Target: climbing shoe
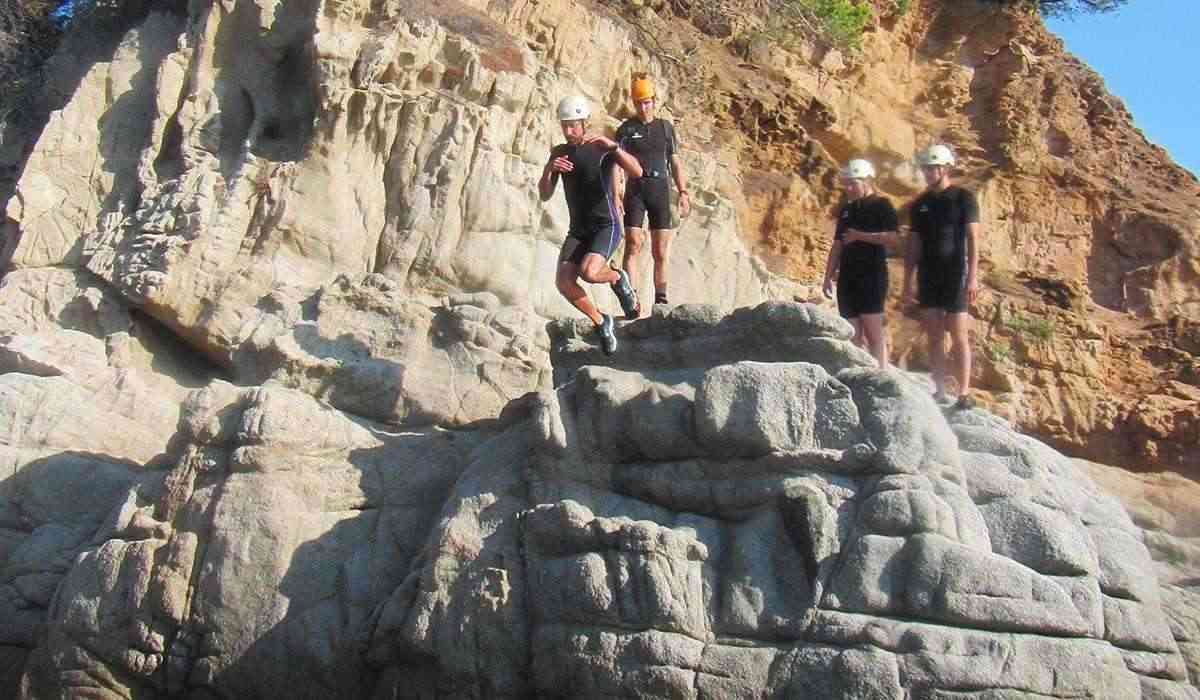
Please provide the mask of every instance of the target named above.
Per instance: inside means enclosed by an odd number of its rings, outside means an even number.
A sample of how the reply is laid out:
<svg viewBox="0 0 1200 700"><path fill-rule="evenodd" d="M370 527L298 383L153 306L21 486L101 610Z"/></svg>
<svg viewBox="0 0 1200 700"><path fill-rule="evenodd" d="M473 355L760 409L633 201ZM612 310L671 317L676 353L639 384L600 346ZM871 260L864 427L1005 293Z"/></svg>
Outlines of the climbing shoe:
<svg viewBox="0 0 1200 700"><path fill-rule="evenodd" d="M603 313L601 323L596 328L601 340L601 347L605 355L610 355L614 354L617 348L617 339L615 333L615 321L612 315Z"/></svg>
<svg viewBox="0 0 1200 700"><path fill-rule="evenodd" d="M621 269L613 268L620 278L610 285L614 293L617 297L627 319L636 319L640 314L640 308L636 291L631 283L628 273Z"/></svg>

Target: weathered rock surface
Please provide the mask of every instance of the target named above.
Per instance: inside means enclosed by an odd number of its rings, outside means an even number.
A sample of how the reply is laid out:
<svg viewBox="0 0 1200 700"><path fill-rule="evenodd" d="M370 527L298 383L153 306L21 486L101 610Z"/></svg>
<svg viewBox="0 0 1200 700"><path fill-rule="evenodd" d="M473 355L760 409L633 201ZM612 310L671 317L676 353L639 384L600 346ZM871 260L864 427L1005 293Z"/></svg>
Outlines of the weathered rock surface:
<svg viewBox="0 0 1200 700"><path fill-rule="evenodd" d="M56 265L85 269L227 371L234 381L254 384L271 376L351 412L388 421L463 424L494 417L508 401L530 390L548 388L544 319L573 312L552 285L554 265L567 226L562 195L543 205L535 187L551 145L561 139L551 108L558 95L581 90L597 104L596 128L611 126L633 59L627 56L631 28L601 15L584 14L585 22L567 21L563 5L523 9L522 22L559 28L550 45L523 46L499 23L464 5L422 9L392 2L371 13L360 2L288 2L270 10L242 0L198 8L189 17L155 11L117 40L110 59L94 62L34 145L8 205L8 219L20 232L11 265L29 275ZM733 202L716 190L718 166L712 154L687 152L696 206L674 248L671 283L679 297L732 307L795 294L798 286L766 271L738 237ZM592 58L587 75L555 70L569 50ZM96 52L93 40L81 35L67 44L59 63ZM611 310L616 302L606 292L597 300ZM105 127L98 131L81 126L99 118Z"/></svg>
<svg viewBox="0 0 1200 700"><path fill-rule="evenodd" d="M984 303L1034 376L983 362L984 388L1010 387L992 406L1068 446L1111 431L1163 465L1188 454L1195 368L1190 236L1173 210L1145 218L1136 200L1119 212L1062 167L1068 130L1048 131L1047 157L1023 119L1071 119L1072 82L1056 82L1049 44L964 45L962 38L1014 28L980 21L980 3L914 3L913 15L889 18L869 37L865 63L814 49L810 57L756 50L788 70L736 67L683 22L643 11L634 23L604 8L555 2L484 5L232 0L172 7L141 3L117 24L73 35L51 68L48 122L22 151L6 133L2 157L21 174L5 201L4 279L0 280L0 696L126 698L421 697L1193 698L1200 647L1192 525L1177 510L1119 489L1134 519L1060 454L982 411L944 415L917 378L875 370L842 321L815 307L785 301L809 292L781 255L823 256L813 237L791 236L793 252L756 245L829 206L834 161L870 145L892 194L912 191L911 149L931 136L975 134L985 107L1006 119L965 155L993 226L1020 244L1011 255L996 243L984 252L996 266L1049 265L1096 277L1085 296L1120 311L1181 314L1165 331L1180 381L1140 397L1142 411L1104 402L1112 368L1142 361L1124 328L1075 323L1048 343L1014 320L1044 307ZM550 284L567 214L560 198L539 202L533 185L557 132L550 106L568 91L588 94L605 129L626 113L624 90L635 68L657 75L667 115L679 122L695 206L673 246L672 298L688 301L621 328L621 352L606 359ZM1084 194L1063 204L1062 241L1024 214L1045 191L980 174L988 163L1054 173ZM1088 107L1127 144L1121 113L1088 81ZM1019 97L1041 77L1061 110L1039 117ZM1124 254L1115 268L1101 244L1085 266L1086 227ZM918 101L948 121L895 116ZM933 74L946 76L926 95L905 92ZM1168 171L1173 192L1192 192L1195 182ZM1123 157L1112 175L1129 180L1137 158ZM881 67L892 62L915 72L897 82ZM1148 232L1161 232L1166 248L1144 248Z"/></svg>
<svg viewBox="0 0 1200 700"><path fill-rule="evenodd" d="M713 307L685 306L622 328L626 348L616 367L590 364L596 353L565 324L551 329L557 387L510 402L497 424L475 430L390 428L343 412L275 381L244 389L219 380L186 391L157 456L125 452L100 428L50 441L32 429L8 436L10 476L0 483L4 645L17 651L7 692L27 699L88 692L93 697L273 697L282 686L298 697L891 697L1196 697L1183 653L1197 639L1186 591L1155 583L1142 529L1066 458L982 411L944 413L908 374L879 370L849 342L850 327L814 306L772 302L724 316ZM150 402L116 402L108 418L148 425L159 408ZM55 388L71 379L9 371L4 385ZM22 405L23 398L0 392L0 409Z"/></svg>

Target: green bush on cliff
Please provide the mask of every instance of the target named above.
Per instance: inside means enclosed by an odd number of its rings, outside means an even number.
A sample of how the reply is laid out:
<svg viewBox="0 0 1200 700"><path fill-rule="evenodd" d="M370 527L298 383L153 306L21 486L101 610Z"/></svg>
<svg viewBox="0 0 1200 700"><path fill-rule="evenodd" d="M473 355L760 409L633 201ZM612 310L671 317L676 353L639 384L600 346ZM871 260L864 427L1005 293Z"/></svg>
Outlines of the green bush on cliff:
<svg viewBox="0 0 1200 700"><path fill-rule="evenodd" d="M753 34L765 37L786 49L794 48L801 41L814 39L843 50L857 49L860 45L863 32L873 18L871 6L854 0L768 0L769 10L765 26Z"/></svg>
<svg viewBox="0 0 1200 700"><path fill-rule="evenodd" d="M863 32L872 19L872 10L868 5L856 3L852 0L791 0L801 11L815 18L824 37L833 44L840 47L855 48L860 44Z"/></svg>

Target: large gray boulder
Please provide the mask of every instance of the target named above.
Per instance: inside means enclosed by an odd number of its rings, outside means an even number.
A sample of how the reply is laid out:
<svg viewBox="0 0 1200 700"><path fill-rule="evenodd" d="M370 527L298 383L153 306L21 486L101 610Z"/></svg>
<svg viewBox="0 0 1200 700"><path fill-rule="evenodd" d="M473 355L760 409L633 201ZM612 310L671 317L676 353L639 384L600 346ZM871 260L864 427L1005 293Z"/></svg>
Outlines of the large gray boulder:
<svg viewBox="0 0 1200 700"><path fill-rule="evenodd" d="M1195 626L1178 612L1185 594L1137 573L1149 560L1141 533L1120 507L1057 453L983 412L941 410L909 375L858 362L839 319L809 307L775 303L727 314L698 307L633 323L621 332L686 360L676 369L627 349L609 366L579 363L584 341L552 335L558 386L509 402L496 421L469 431L391 426L353 416L275 380L252 388L217 382L188 390L156 459L125 452L103 431L72 435L78 450L38 459L16 456L16 474L0 483L0 603L12 695L27 699L87 693L95 697L275 697L283 686L295 697L992 698L1196 698L1180 646L1195 643ZM40 376L10 371L6 385L81 382L69 373ZM137 423L156 406L117 401L112 416ZM20 394L0 392L0 409ZM752 360L729 361L743 347Z"/></svg>

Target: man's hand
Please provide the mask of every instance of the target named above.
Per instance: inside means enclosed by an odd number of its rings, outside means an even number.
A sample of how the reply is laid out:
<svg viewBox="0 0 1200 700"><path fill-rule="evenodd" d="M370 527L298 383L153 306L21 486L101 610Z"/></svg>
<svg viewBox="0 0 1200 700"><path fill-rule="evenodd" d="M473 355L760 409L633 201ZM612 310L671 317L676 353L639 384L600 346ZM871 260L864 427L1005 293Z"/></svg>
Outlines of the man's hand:
<svg viewBox="0 0 1200 700"><path fill-rule="evenodd" d="M559 173L564 173L571 172L574 167L573 162L566 156L559 156L552 159L549 164L550 169L554 172Z"/></svg>
<svg viewBox="0 0 1200 700"><path fill-rule="evenodd" d="M975 275L970 273L967 278L966 286L967 298L969 304L974 304L978 296L979 289L979 285Z"/></svg>
<svg viewBox="0 0 1200 700"><path fill-rule="evenodd" d="M585 144L595 143L602 146L608 150L615 150L618 146L617 142L612 139L600 134L592 134L584 137L583 142Z"/></svg>
<svg viewBox="0 0 1200 700"><path fill-rule="evenodd" d="M685 190L679 194L680 217L686 217L690 212L691 207L690 204L690 196L689 192Z"/></svg>
<svg viewBox="0 0 1200 700"><path fill-rule="evenodd" d="M834 289L834 285L833 280L829 279L825 279L822 290L823 295L828 299L832 299L834 295L833 293Z"/></svg>

